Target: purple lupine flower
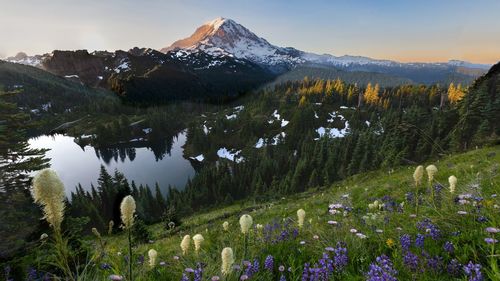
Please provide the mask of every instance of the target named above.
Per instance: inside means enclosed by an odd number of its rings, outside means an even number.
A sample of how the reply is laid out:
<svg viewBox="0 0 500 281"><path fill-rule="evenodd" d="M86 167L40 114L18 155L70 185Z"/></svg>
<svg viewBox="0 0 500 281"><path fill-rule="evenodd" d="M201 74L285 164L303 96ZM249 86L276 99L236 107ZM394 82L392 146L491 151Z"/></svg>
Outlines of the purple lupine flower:
<svg viewBox="0 0 500 281"><path fill-rule="evenodd" d="M455 248L452 242L446 241L443 247L445 251L449 253L449 254L453 254L455 249Z"/></svg>
<svg viewBox="0 0 500 281"><path fill-rule="evenodd" d="M462 266L456 259L452 259L448 264L447 267L447 271L450 275L454 277L458 277L459 276L461 272Z"/></svg>
<svg viewBox="0 0 500 281"><path fill-rule="evenodd" d="M414 196L413 192L409 192L405 194L406 198L406 201L410 203L413 203L414 197Z"/></svg>
<svg viewBox="0 0 500 281"><path fill-rule="evenodd" d="M348 252L345 243L337 242L337 246L334 250L335 254L333 258L333 264L335 269L339 272L343 270L346 265L347 267L348 261Z"/></svg>
<svg viewBox="0 0 500 281"><path fill-rule="evenodd" d="M468 277L468 280L471 281L480 281L484 280L481 272L481 268L482 268L480 264L474 264L471 260L468 264L463 267L465 273Z"/></svg>
<svg viewBox="0 0 500 281"><path fill-rule="evenodd" d="M415 245L418 247L423 249L424 248L425 236L419 233L418 233L415 240Z"/></svg>
<svg viewBox="0 0 500 281"><path fill-rule="evenodd" d="M102 263L100 266L101 269L103 270L107 270L111 269L111 265L107 263Z"/></svg>
<svg viewBox="0 0 500 281"><path fill-rule="evenodd" d="M382 256L377 257L375 262L371 263L369 267L369 270L367 274L367 281L397 281L396 274L397 276L397 271L393 267L391 260L385 255L380 255Z"/></svg>
<svg viewBox="0 0 500 281"><path fill-rule="evenodd" d="M280 281L286 281L285 275L282 274L280 278Z"/></svg>
<svg viewBox="0 0 500 281"><path fill-rule="evenodd" d="M272 272L274 268L274 259L272 255L268 255L265 260L264 264L264 268L269 271Z"/></svg>
<svg viewBox="0 0 500 281"><path fill-rule="evenodd" d="M139 264L143 264L145 259L144 256L145 255L140 255L137 259L137 263Z"/></svg>
<svg viewBox="0 0 500 281"><path fill-rule="evenodd" d="M260 264L258 259L254 259L254 262L252 268L252 269L253 272L251 273L255 274L259 271L260 267Z"/></svg>
<svg viewBox="0 0 500 281"><path fill-rule="evenodd" d="M189 281L189 279L185 273L183 273L180 281Z"/></svg>
<svg viewBox="0 0 500 281"><path fill-rule="evenodd" d="M409 234L405 234L400 237L400 242L402 249L406 251L409 250L409 249L411 245L411 238Z"/></svg>
<svg viewBox="0 0 500 281"><path fill-rule="evenodd" d="M34 281L38 279L38 275L36 269L32 267L30 267L28 271L27 278L27 280L32 281Z"/></svg>
<svg viewBox="0 0 500 281"><path fill-rule="evenodd" d="M479 216L477 219L478 222L483 223L488 221L488 219L487 218L483 216Z"/></svg>
<svg viewBox="0 0 500 281"><path fill-rule="evenodd" d="M410 270L415 272L418 268L419 263L419 259L417 255L416 255L410 251L407 251L403 257L403 261L404 263Z"/></svg>
<svg viewBox="0 0 500 281"><path fill-rule="evenodd" d="M417 229L424 232L434 240L438 240L440 238L440 234L441 234L440 230L437 226L432 223L430 219L427 218L417 223Z"/></svg>
<svg viewBox="0 0 500 281"><path fill-rule="evenodd" d="M202 281L203 275L203 264L198 262L197 267L194 271L194 277L193 281Z"/></svg>
<svg viewBox="0 0 500 281"><path fill-rule="evenodd" d="M310 267L309 263L306 263L305 262L303 271L301 281L309 281L309 273Z"/></svg>
<svg viewBox="0 0 500 281"><path fill-rule="evenodd" d="M436 256L427 258L427 268L435 272L440 272L442 268L442 257L436 255Z"/></svg>

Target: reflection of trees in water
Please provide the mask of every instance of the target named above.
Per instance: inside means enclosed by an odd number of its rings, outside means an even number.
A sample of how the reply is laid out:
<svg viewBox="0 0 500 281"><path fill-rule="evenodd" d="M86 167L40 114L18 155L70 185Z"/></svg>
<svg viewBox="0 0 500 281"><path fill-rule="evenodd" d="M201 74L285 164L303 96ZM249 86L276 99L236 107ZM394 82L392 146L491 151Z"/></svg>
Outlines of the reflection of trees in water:
<svg viewBox="0 0 500 281"><path fill-rule="evenodd" d="M177 135L166 139L153 141L141 141L126 143L121 143L116 145L112 147L108 147L94 148L97 159L102 159L106 164L110 164L112 160L116 162L120 161L123 162L127 159L134 161L136 157L136 148L146 148L150 149L153 153L156 161L162 160L167 154L170 156L172 147L174 142L174 137L177 139Z"/></svg>

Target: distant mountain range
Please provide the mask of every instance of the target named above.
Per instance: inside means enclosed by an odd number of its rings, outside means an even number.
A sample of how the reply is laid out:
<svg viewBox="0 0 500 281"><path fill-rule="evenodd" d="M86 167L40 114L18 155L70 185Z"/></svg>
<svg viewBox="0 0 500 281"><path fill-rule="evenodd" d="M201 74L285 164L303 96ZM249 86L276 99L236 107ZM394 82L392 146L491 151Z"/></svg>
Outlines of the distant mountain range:
<svg viewBox="0 0 500 281"><path fill-rule="evenodd" d="M201 25L190 37L175 42L159 51L148 48L135 48L128 51L97 51L89 54L86 50L72 51L54 51L49 54L30 56L23 53L5 59L10 62L34 66L71 80L77 81L89 86L107 88L130 100L143 102L164 101L175 99L218 99L237 95L250 89L275 80L280 81L301 79L305 76L320 78L340 78L361 83L370 82L378 82L387 86L404 83L422 83L426 84L455 82L468 84L488 70L490 65L472 63L454 60L442 63L403 63L390 60L380 60L358 56L337 56L305 52L291 47L279 47L258 36L245 27L230 19L219 18Z"/></svg>

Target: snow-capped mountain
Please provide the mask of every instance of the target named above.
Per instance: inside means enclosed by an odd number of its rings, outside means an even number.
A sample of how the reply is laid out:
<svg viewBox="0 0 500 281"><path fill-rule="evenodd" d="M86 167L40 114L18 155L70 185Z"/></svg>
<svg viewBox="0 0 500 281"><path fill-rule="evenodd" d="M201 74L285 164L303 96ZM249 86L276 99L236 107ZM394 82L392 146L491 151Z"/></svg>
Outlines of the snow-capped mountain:
<svg viewBox="0 0 500 281"><path fill-rule="evenodd" d="M189 51L201 50L215 56L224 55L233 56L237 58L246 59L261 64L270 66L295 64L305 62L301 57L294 54L295 49L287 48L282 48L271 44L263 38L259 37L243 26L230 19L218 18L201 26L189 37L175 42L170 46L160 50L165 53L177 49L183 49Z"/></svg>
<svg viewBox="0 0 500 281"><path fill-rule="evenodd" d="M26 65L37 67L41 68L42 62L43 60L51 56L51 54L38 55L30 56L23 52L18 52L15 56L6 58L5 61L10 62Z"/></svg>
<svg viewBox="0 0 500 281"><path fill-rule="evenodd" d="M222 55L227 55L249 60L259 64L271 67L278 66L294 66L302 64L317 64L338 67L347 70L357 70L374 71L374 67L378 66L384 68L423 68L430 67L434 68L461 67L473 68L487 70L491 65L476 64L454 60L448 62L438 63L402 63L397 61L373 59L368 57L344 55L342 56L336 56L329 54L317 54L301 51L290 47L286 48L273 45L265 39L258 36L248 29L233 20L220 17L204 24L198 28L190 37L174 42L171 46L161 49L162 52L167 52L178 49L182 49L190 52L201 50L215 56Z"/></svg>

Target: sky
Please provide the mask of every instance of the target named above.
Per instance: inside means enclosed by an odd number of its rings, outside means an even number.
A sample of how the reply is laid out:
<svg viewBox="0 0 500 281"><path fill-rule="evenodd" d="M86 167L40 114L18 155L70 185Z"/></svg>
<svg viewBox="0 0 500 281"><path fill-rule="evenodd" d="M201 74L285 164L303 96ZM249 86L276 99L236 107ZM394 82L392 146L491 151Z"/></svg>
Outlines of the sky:
<svg viewBox="0 0 500 281"><path fill-rule="evenodd" d="M310 0L306 1L284 0L92 0L0 0L0 57L12 56L21 50L31 55L50 52L55 49L64 50L86 49L90 51L97 50L127 50L135 46L159 49L192 34L197 27L217 17L231 18L277 46L291 46L304 51L337 55L359 55L382 59L390 59L407 62L430 62L456 59L482 63L494 63L500 61L500 0Z"/></svg>

